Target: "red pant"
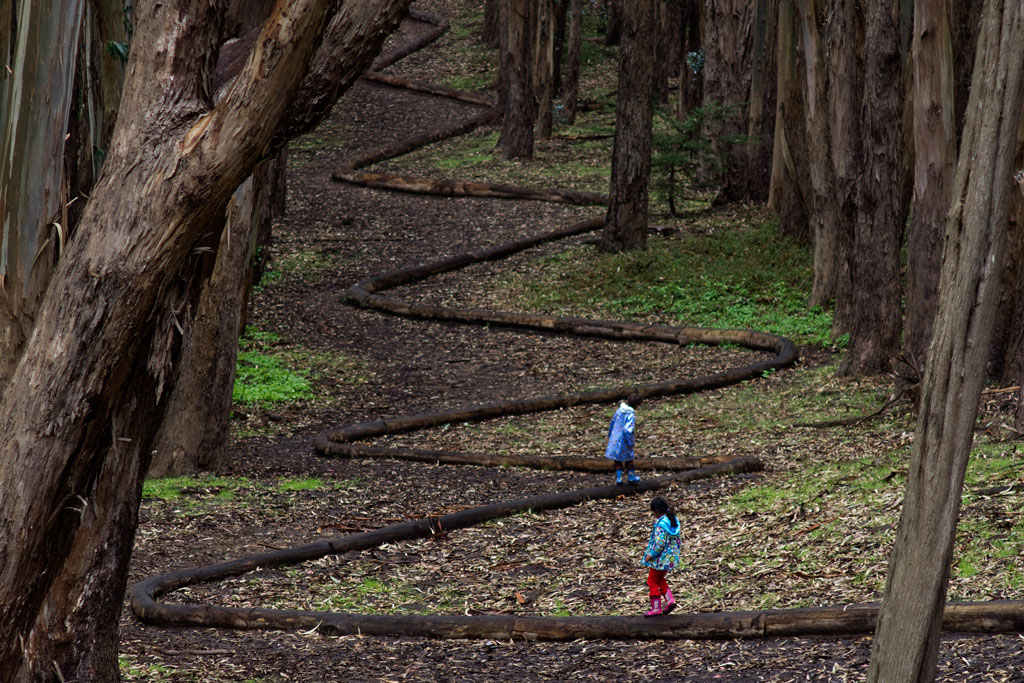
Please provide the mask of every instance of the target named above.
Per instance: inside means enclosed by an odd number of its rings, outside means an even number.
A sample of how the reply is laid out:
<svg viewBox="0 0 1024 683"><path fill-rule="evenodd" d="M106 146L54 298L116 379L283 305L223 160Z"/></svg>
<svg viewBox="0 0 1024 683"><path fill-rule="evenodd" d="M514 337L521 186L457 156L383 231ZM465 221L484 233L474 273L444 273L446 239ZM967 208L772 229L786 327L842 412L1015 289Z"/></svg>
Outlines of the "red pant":
<svg viewBox="0 0 1024 683"><path fill-rule="evenodd" d="M647 582L650 597L657 597L666 593L669 588L668 584L665 578L668 570L659 570L651 568L648 575Z"/></svg>

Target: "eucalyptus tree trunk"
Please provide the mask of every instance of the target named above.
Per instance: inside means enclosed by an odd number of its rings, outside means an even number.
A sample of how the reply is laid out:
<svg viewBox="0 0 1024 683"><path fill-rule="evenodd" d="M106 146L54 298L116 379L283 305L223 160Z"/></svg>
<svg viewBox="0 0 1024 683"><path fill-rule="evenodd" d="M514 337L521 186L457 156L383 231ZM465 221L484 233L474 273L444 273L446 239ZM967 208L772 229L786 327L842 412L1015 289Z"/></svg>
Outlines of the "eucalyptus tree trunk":
<svg viewBox="0 0 1024 683"><path fill-rule="evenodd" d="M273 217L280 212L274 198L284 157L262 162L232 197L219 250L216 244L209 245L216 257L208 257L204 268L208 273L197 302L194 323L184 329L178 374L157 439L149 476L173 476L217 467L222 461L229 434L230 415L239 336L243 328L258 235L268 235ZM392 3L380 9L374 2L347 2L330 21L322 43L281 127L271 145L282 146L284 139L308 131L329 112L337 98L367 69L405 10L405 3ZM238 77L229 70L225 78ZM231 82L221 84L221 92Z"/></svg>
<svg viewBox="0 0 1024 683"><path fill-rule="evenodd" d="M78 64L76 72L76 83L78 106L72 107L68 125L68 139L66 147L66 172L70 198L68 230L71 234L99 174L116 121L125 74L129 41L123 0L86 0L84 7L78 50Z"/></svg>
<svg viewBox="0 0 1024 683"><path fill-rule="evenodd" d="M748 132L753 64L754 27L757 10L767 8L766 3L743 0L704 0L705 21L704 26L704 84L703 103L714 103L733 107L735 115L722 122L721 129L724 135L744 135ZM745 147L719 142L717 144L725 165L719 177L720 187L718 201L731 201L747 197L751 179L756 175L767 177L770 168L750 169ZM763 199L768 195L766 187ZM763 107L763 101L756 106Z"/></svg>
<svg viewBox="0 0 1024 683"><path fill-rule="evenodd" d="M482 31L482 37L485 44L492 48L499 48L501 44L501 38L505 0L485 0L484 9L484 19Z"/></svg>
<svg viewBox="0 0 1024 683"><path fill-rule="evenodd" d="M877 374L890 371L892 359L898 354L902 324L900 273L900 253L906 209L903 203L901 164L904 157L902 127L904 94L899 26L899 5L895 3L867 3L863 6L864 22L864 84L860 112L863 164L857 184L857 218L853 248L849 256L851 287L842 291L843 299L850 302L850 341L839 374ZM833 133L839 133L841 126L834 121ZM844 151L833 145L838 157Z"/></svg>
<svg viewBox="0 0 1024 683"><path fill-rule="evenodd" d="M615 135L613 147L609 202L604 228L598 244L600 250L613 252L645 248L648 225L648 187L650 174L653 113L654 45L650 38L655 25L655 0L632 0L624 4L620 45Z"/></svg>
<svg viewBox="0 0 1024 683"><path fill-rule="evenodd" d="M856 0L831 0L827 21L824 26L830 77L827 94L830 137L827 141L833 186L828 210L832 212L833 258L835 262L833 336L849 332L854 325L853 284L852 264L856 254L855 237L859 213L863 207L859 203L859 186L864 168L861 109L864 92L864 68L858 57L862 47L858 42L858 36L864 36L863 19Z"/></svg>
<svg viewBox="0 0 1024 683"><path fill-rule="evenodd" d="M775 59L779 2L775 0L757 0L751 32L753 44L752 50L751 81L746 126L748 142L744 147L745 171L744 180L745 186L737 197L764 202L769 197L774 138L775 113L777 93L776 63Z"/></svg>
<svg viewBox="0 0 1024 683"><path fill-rule="evenodd" d="M954 99L954 60L951 30L950 0L918 0L915 10L912 49L914 128L914 210L908 227L907 242L906 304L903 357L910 367L901 371L901 375L920 376L924 369L924 362L938 305L938 281L941 268L941 246L956 160L956 109Z"/></svg>
<svg viewBox="0 0 1024 683"><path fill-rule="evenodd" d="M568 0L570 4L569 8L566 69L563 84L563 102L562 119L569 125L573 125L577 114L580 65L580 55L582 40L582 0Z"/></svg>
<svg viewBox="0 0 1024 683"><path fill-rule="evenodd" d="M828 307L835 295L839 269L837 234L837 209L834 199L834 172L831 153L828 96L828 75L824 41L819 20L821 13L820 0L796 0L795 4L800 22L799 43L802 47L803 72L801 76L802 93L807 142L810 193L809 211L814 257L814 277L808 305Z"/></svg>
<svg viewBox="0 0 1024 683"><path fill-rule="evenodd" d="M536 133L540 138L549 138L552 132L553 124L554 76L554 0L537 0L536 7L533 58L533 84L537 110Z"/></svg>
<svg viewBox="0 0 1024 683"><path fill-rule="evenodd" d="M626 0L604 0L606 12L605 44L609 46L614 45L619 45L622 31L624 12L628 11L626 4Z"/></svg>
<svg viewBox="0 0 1024 683"><path fill-rule="evenodd" d="M696 72L690 62L691 55L696 55L702 48L702 37L701 33L703 0L682 0L680 8L680 17L682 50L680 69L679 92L676 118L684 120L693 108L699 105L703 96L703 71Z"/></svg>
<svg viewBox="0 0 1024 683"><path fill-rule="evenodd" d="M810 208L807 141L801 80L802 70L797 42L799 29L794 0L780 0L777 10L776 68L777 86L772 167L768 205L779 215L779 234L810 242L809 216Z"/></svg>
<svg viewBox="0 0 1024 683"><path fill-rule="evenodd" d="M80 223L79 233L59 262L39 310L36 324L0 406L0 543L0 681L117 680L116 633L144 476L156 430L173 384L180 343L174 317L188 313L182 304L196 299L200 277L193 251L203 235L222 220L228 200L265 152L309 66L325 23L330 0L300 0L278 5L262 31L253 54L224 98L215 104L211 100L213 67L221 33L221 16L214 3L203 0L151 0L134 6L137 30L118 121L102 174ZM361 33L367 40L381 29L370 22ZM382 12L406 2L371 3Z"/></svg>
<svg viewBox="0 0 1024 683"><path fill-rule="evenodd" d="M3 54L13 58L0 75L0 208L3 214L0 238L0 350L0 392L2 396L30 334L54 266L67 237L66 196L62 181L65 133L72 96L79 31L82 23L83 0L18 2L13 46L6 42L11 34L11 25L2 26L6 49ZM7 1L0 9L7 23L11 21L11 4Z"/></svg>
<svg viewBox="0 0 1024 683"><path fill-rule="evenodd" d="M987 0L984 7L965 126L947 222L938 310L923 383L919 413L899 529L892 555L868 673L868 681L934 681L940 633L963 485L985 371L997 300L1011 193L1016 192L1013 163L1024 100L1024 5L1018 0Z"/></svg>
<svg viewBox="0 0 1024 683"><path fill-rule="evenodd" d="M535 0L508 0L505 10L505 25L503 30L500 60L501 100L503 112L503 125L499 140L499 147L503 158L532 158L534 141L534 127L537 115L533 78L533 33L535 14Z"/></svg>

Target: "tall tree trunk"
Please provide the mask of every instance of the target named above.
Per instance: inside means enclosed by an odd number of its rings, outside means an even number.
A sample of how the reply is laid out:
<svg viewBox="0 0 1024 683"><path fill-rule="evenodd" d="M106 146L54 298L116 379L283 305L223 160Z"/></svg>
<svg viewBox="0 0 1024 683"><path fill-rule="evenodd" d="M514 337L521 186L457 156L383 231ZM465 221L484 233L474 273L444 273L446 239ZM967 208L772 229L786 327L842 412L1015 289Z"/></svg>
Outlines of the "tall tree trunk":
<svg viewBox="0 0 1024 683"><path fill-rule="evenodd" d="M900 276L900 254L906 210L903 204L901 165L903 160L902 109L904 98L898 4L866 3L864 7L865 34L864 57L864 86L861 113L864 164L858 185L857 202L858 208L854 247L850 260L852 287L846 294L852 301L852 322L848 349L840 368L840 374L877 374L891 370L891 361L898 353L902 323Z"/></svg>
<svg viewBox="0 0 1024 683"><path fill-rule="evenodd" d="M777 91L775 44L777 38L778 4L777 0L757 0L755 8L752 30L752 51L751 82L746 131L749 141L744 147L744 156L746 161L745 176L745 187L740 197L756 201L768 200L773 155L775 115Z"/></svg>
<svg viewBox="0 0 1024 683"><path fill-rule="evenodd" d="M535 2L531 0L509 0L506 9L506 20L502 37L501 58L501 70L503 122L499 145L503 159L532 157L534 142L534 126L536 118L536 103L534 92L532 63L534 12Z"/></svg>
<svg viewBox="0 0 1024 683"><path fill-rule="evenodd" d="M505 6L505 0L485 0L484 11L483 33L482 38L487 46L493 48L500 48L503 22L504 21L503 14Z"/></svg>
<svg viewBox="0 0 1024 683"><path fill-rule="evenodd" d="M849 332L856 326L854 301L853 266L857 255L855 238L860 207L858 194L865 163L862 140L862 101L864 97L864 68L859 58L863 48L857 38L864 35L863 17L856 0L833 0L825 28L830 78L827 96L829 105L830 160L833 183L833 195L828 209L832 211L835 267L833 337Z"/></svg>
<svg viewBox="0 0 1024 683"><path fill-rule="evenodd" d="M650 172L653 113L653 74L654 46L650 39L655 22L655 0L632 0L624 5L619 62L615 136L612 159L610 198L603 231L599 240L599 249L606 251L624 251L645 247L648 224L648 187Z"/></svg>
<svg viewBox="0 0 1024 683"><path fill-rule="evenodd" d="M798 21L793 0L780 0L778 7L776 52L777 68L777 94L771 179L768 205L779 215L779 234L809 242L811 238L809 223L809 193L810 183L808 175L805 122L803 116L804 106L800 77L802 71L797 43Z"/></svg>
<svg viewBox="0 0 1024 683"><path fill-rule="evenodd" d="M965 128L947 224L938 312L921 394L921 401L900 524L892 556L868 673L868 681L934 681L940 631L963 485L985 371L997 299L1010 198L1017 133L1024 103L1024 5L1017 0L987 0L983 14Z"/></svg>
<svg viewBox="0 0 1024 683"><path fill-rule="evenodd" d="M16 23L13 59L0 82L0 151L0 209L3 213L0 240L0 350L0 395L3 394L29 336L60 248L66 240L65 197L62 184L65 135L73 88L78 39L82 18L83 0L19 2L15 19L6 6L7 19ZM5 41L11 32L10 23L4 30Z"/></svg>
<svg viewBox="0 0 1024 683"><path fill-rule="evenodd" d="M229 205L212 272L202 289L194 316L183 316L193 323L184 329L179 370L155 443L153 459L147 474L152 477L175 476L215 468L223 462L223 451L230 429L230 413L243 305L246 291L239 274L246 272L254 251L256 235L266 207L266 179L270 174L264 163L236 190Z"/></svg>
<svg viewBox="0 0 1024 683"><path fill-rule="evenodd" d="M681 58L677 118L683 120L688 116L690 111L703 100L703 70L696 70L691 60L697 56L702 48L701 16L703 5L702 0L682 0L680 11L681 15L681 28L683 47Z"/></svg>
<svg viewBox="0 0 1024 683"><path fill-rule="evenodd" d="M533 64L533 81L537 112L536 133L540 138L550 138L553 126L554 72L554 0L539 0L536 5L537 10L534 35Z"/></svg>
<svg viewBox="0 0 1024 683"><path fill-rule="evenodd" d="M572 0L554 0L554 9L555 13L553 38L554 42L553 51L553 92L557 95L562 93L562 65L565 54L565 47L568 22L568 10Z"/></svg>
<svg viewBox="0 0 1024 683"><path fill-rule="evenodd" d="M604 0L606 11L605 46L619 45L621 37L623 22L623 13L629 9L625 7L625 0Z"/></svg>
<svg viewBox="0 0 1024 683"><path fill-rule="evenodd" d="M566 70L563 87L563 107L562 116L564 121L569 125L573 125L577 113L580 66L580 55L582 40L582 0L568 0L570 3L566 66Z"/></svg>
<svg viewBox="0 0 1024 683"><path fill-rule="evenodd" d="M204 280L194 324L186 330L178 375L157 440L150 476L173 476L216 467L221 461L228 438L234 374L240 332L244 329L245 310L253 277L255 245L268 243L272 218L283 213L283 205L277 195L282 184L285 155L280 152L275 160L264 161L236 193L229 208L227 227L210 270L213 274ZM335 101L371 63L382 43L405 9L394 4L379 13L366 3L347 3L331 20L320 47L287 116L289 135L305 132L328 113ZM218 73L228 79L236 77L236 72L218 67ZM361 33L374 26L376 33L367 39ZM360 45L358 51L345 54L350 45ZM218 92L225 93L228 82L218 84ZM281 133L277 133L273 144L282 145Z"/></svg>
<svg viewBox="0 0 1024 683"><path fill-rule="evenodd" d="M820 10L818 0L795 0L800 21L800 37L798 42L802 45L804 71L802 75L804 111L808 144L808 161L810 180L810 219L814 256L814 276L809 302L810 306L829 306L835 294L839 270L837 235L837 213L834 197L834 173L830 143L831 137L828 116L828 78L825 56L825 48L819 21Z"/></svg>
<svg viewBox="0 0 1024 683"><path fill-rule="evenodd" d="M722 135L746 135L748 128L751 94L751 74L753 66L754 21L758 3L747 0L703 0L706 14L704 44L704 104L716 103L734 108L734 116L722 122ZM718 142L725 165L719 179L720 188L717 201L734 201L748 197L748 189L755 175L766 177L769 171L767 166L756 170L748 168L748 156L743 146Z"/></svg>
<svg viewBox="0 0 1024 683"><path fill-rule="evenodd" d="M179 303L193 299L198 285L191 252L200 239L222 217L229 197L264 153L307 69L325 22L330 0L297 0L279 8L267 22L252 59L221 103L211 104L213 66L220 35L219 13L207 0L154 1L136 4L137 48L133 50L118 123L102 175L83 216L78 235L59 262L23 356L0 403L0 551L0 681L116 679L116 630L144 473L167 393L173 388L178 333L173 322ZM355 53L382 28L374 22L404 0L385 6L367 0L374 10L361 33L366 40L347 45Z"/></svg>
<svg viewBox="0 0 1024 683"><path fill-rule="evenodd" d="M65 171L70 199L67 232L72 233L98 176L115 125L125 73L128 44L123 0L89 0L85 3L80 33L78 61L76 73L76 106L72 107L69 119L65 152Z"/></svg>
<svg viewBox="0 0 1024 683"><path fill-rule="evenodd" d="M908 227L907 248L906 306L903 357L910 367L900 371L901 376L919 376L923 371L926 352L931 339L934 319L938 304L938 280L941 267L941 245L956 159L956 132L954 96L954 69L949 0L918 0L915 13L912 49L915 166L914 171L914 210Z"/></svg>

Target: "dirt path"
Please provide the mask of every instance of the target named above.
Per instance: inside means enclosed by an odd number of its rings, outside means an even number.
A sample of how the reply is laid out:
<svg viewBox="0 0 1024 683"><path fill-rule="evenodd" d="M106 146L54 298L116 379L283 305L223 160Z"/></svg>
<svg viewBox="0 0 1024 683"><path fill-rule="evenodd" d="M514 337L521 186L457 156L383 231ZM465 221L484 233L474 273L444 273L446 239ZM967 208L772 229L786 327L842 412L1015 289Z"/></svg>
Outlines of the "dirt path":
<svg viewBox="0 0 1024 683"><path fill-rule="evenodd" d="M567 388L662 379L667 368L680 377L735 363L744 352L712 353L644 348L624 352L621 344L409 320L354 308L343 302L344 289L369 274L505 241L594 215L595 210L534 202L447 199L395 194L340 185L329 180L341 157L475 112L471 106L359 81L315 134L292 148L287 217L276 227L274 253L279 262L306 256L321 266L290 276L257 296L252 324L310 348L353 358L367 378L364 383L324 380L324 399L277 412L254 412L239 422L270 427L271 435L238 439L223 474L248 479L243 504L188 506L174 502L144 504L130 583L158 573L313 541L415 515L601 483L596 475L442 466L391 461L323 459L311 454L312 437L326 427L489 400L550 394ZM130 666L125 677L140 680L224 681L521 680L840 681L862 679L870 649L870 639L773 639L737 642L606 642L538 643L346 637L324 638L314 634L154 628L140 624L126 608L122 623L122 651ZM570 556L547 564L522 562L521 571L580 574L580 608L597 614L608 608L600 596L624 606L643 602L642 576L628 564L647 519L608 520L605 508L585 507L570 523L611 528L599 534L625 549L594 569L579 569ZM941 681L1024 680L1007 663L1024 661L1018 637L947 638L941 656ZM472 554L463 538L387 549L325 567L341 576L347 565L376 567L366 581L397 575L408 561ZM407 293L428 300L487 300L502 295L482 288L489 274L524 263L481 266L415 286ZM231 603L255 590L245 580L189 591L180 600ZM422 79L432 71L438 48L431 47L399 63L392 71ZM743 482L710 484L685 494L689 507L703 505ZM475 564L467 561L465 573L436 578L502 594L507 587L477 582ZM600 439L581 429L565 436L567 452L588 453ZM306 586L302 570L298 572L249 576L268 585ZM315 477L339 487L283 492L279 481ZM443 13L465 11L471 2L436 0L426 8ZM427 445L447 444L473 435L425 435ZM604 410L593 408L579 414L580 424L603 420ZM440 593L424 587L423 611L436 608ZM549 528L543 519L518 521L511 529ZM515 594L512 610L543 598ZM274 588L260 590L264 606L274 606ZM638 503L613 508L633 516ZM486 609L506 609L499 603L483 601ZM410 24L406 36L424 28ZM212 484L209 498L223 492Z"/></svg>

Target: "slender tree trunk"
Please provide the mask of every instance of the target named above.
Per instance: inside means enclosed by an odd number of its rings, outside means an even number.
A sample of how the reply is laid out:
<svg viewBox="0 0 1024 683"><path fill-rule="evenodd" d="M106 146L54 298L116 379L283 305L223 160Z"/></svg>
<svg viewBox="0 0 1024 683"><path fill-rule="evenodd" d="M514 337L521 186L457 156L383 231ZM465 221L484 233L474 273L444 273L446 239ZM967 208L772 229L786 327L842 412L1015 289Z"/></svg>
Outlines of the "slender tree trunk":
<svg viewBox="0 0 1024 683"><path fill-rule="evenodd" d="M703 71L695 72L691 59L700 53L702 46L701 14L703 6L701 0L682 0L680 11L683 48L681 59L677 118L683 120L688 116L689 112L701 102L703 97Z"/></svg>
<svg viewBox="0 0 1024 683"><path fill-rule="evenodd" d="M868 681L934 681L940 631L964 479L985 372L1005 244L1005 229L1012 191L1013 161L1024 102L1024 5L1017 0L987 0L984 9L965 128L947 224L939 305L921 396L921 402L900 525L891 559L868 675Z"/></svg>
<svg viewBox="0 0 1024 683"><path fill-rule="evenodd" d="M615 138L613 149L610 198L603 231L599 240L599 249L606 251L619 251L640 249L645 246L648 223L648 189L651 155L651 135L653 119L653 73L654 47L650 38L655 22L654 0L632 0L625 5L620 48Z"/></svg>
<svg viewBox="0 0 1024 683"><path fill-rule="evenodd" d="M758 3L747 0L703 0L706 16L704 42L704 104L714 103L734 107L733 116L722 122L721 130L724 135L745 135L748 131L753 63L754 24ZM767 177L769 170L766 166L757 170L748 168L749 158L745 146L718 142L719 151L724 160L724 167L720 177L719 203L747 198L752 176L757 175ZM760 101L757 106L762 107L764 103Z"/></svg>
<svg viewBox="0 0 1024 683"><path fill-rule="evenodd" d="M837 210L834 199L834 174L830 144L831 137L828 116L828 77L825 58L825 47L819 22L820 9L818 0L795 0L800 22L799 42L802 46L804 71L802 75L804 111L808 144L808 161L810 180L810 223L813 240L814 262L814 278L808 305L828 307L835 295L839 270L837 236Z"/></svg>
<svg viewBox="0 0 1024 683"><path fill-rule="evenodd" d="M914 171L914 209L907 233L907 288L903 357L911 367L900 374L919 377L923 371L925 357L931 338L934 319L938 304L938 280L941 267L941 245L956 159L954 87L954 69L949 0L918 0L915 13L912 49L915 166Z"/></svg>
<svg viewBox="0 0 1024 683"><path fill-rule="evenodd" d="M504 0L485 0L484 8L483 39L487 46L493 48L499 48L501 44L501 37L503 21Z"/></svg>
<svg viewBox="0 0 1024 683"><path fill-rule="evenodd" d="M265 162L235 192L231 201L212 272L202 289L191 326L184 330L179 371L155 444L153 460L148 473L150 477L175 476L215 468L223 462L223 451L230 429L230 414L242 310L246 290L238 274L247 272L255 245L255 238L266 207L266 178L269 174Z"/></svg>
<svg viewBox="0 0 1024 683"><path fill-rule="evenodd" d="M775 52L775 42L777 38L778 0L757 0L755 8L752 35L753 42L752 51L751 80L746 133L749 141L744 147L746 163L745 174L745 187L740 197L747 200L764 201L769 197L771 171L773 155L774 133L777 86Z"/></svg>
<svg viewBox="0 0 1024 683"><path fill-rule="evenodd" d="M828 210L833 210L835 262L833 337L850 332L855 325L853 266L857 255L855 238L860 207L858 192L865 164L862 140L862 101L864 97L864 68L858 56L862 49L857 38L865 33L858 0L833 0L829 14L830 18L825 27L830 78L827 96L829 104L830 158L833 186L833 196Z"/></svg>
<svg viewBox="0 0 1024 683"><path fill-rule="evenodd" d="M899 27L899 6L882 3L867 3L864 7L865 34L864 59L864 87L861 114L864 163L857 194L858 209L854 248L851 260L852 289L845 293L852 301L852 322L848 349L840 368L840 374L877 374L890 371L892 360L899 351L902 322L900 275L900 255L906 211L903 203L901 164L903 160L902 109L904 95Z"/></svg>
<svg viewBox="0 0 1024 683"><path fill-rule="evenodd" d="M499 144L503 159L532 157L534 141L534 126L536 118L536 104L534 93L532 61L534 13L534 0L509 0L506 10L506 22L502 36L501 69L503 123Z"/></svg>
<svg viewBox="0 0 1024 683"><path fill-rule="evenodd" d="M133 50L118 123L101 178L84 213L78 235L59 262L23 356L0 403L0 559L0 681L116 679L116 631L144 473L167 393L172 389L178 342L174 316L197 290L191 254L199 239L222 217L229 197L265 152L311 60L331 3L327 0L295 0L272 14L255 49L260 58L249 62L221 103L211 104L213 57L220 42L220 13L206 0L152 1L135 5L138 49ZM373 18L378 20L392 8L373 2ZM382 30L371 20L361 33L370 38ZM347 45L356 52L362 43Z"/></svg>
<svg viewBox="0 0 1024 683"><path fill-rule="evenodd" d="M616 45L620 43L623 21L623 14L628 8L624 7L626 0L604 0L606 9L606 15L607 19L605 33L605 44L609 46Z"/></svg>
<svg viewBox="0 0 1024 683"><path fill-rule="evenodd" d="M777 66L777 88L772 169L768 204L779 216L779 234L810 242L809 203L810 182L808 177L805 123L803 115L804 107L800 78L802 72L797 44L798 22L793 0L780 0L778 8L776 52Z"/></svg>
<svg viewBox="0 0 1024 683"><path fill-rule="evenodd" d="M537 111L537 135L542 138L549 138L552 132L553 124L554 75L554 0L538 0L534 37L533 62L533 80Z"/></svg>
<svg viewBox="0 0 1024 683"><path fill-rule="evenodd" d="M580 64L580 53L582 41L582 0L567 0L570 2L566 70L563 87L563 120L569 125L573 125L577 114Z"/></svg>
<svg viewBox="0 0 1024 683"><path fill-rule="evenodd" d="M562 65L565 54L565 47L568 22L568 10L572 0L554 0L554 9L555 13L554 26L553 69L553 92L557 95L562 94Z"/></svg>
<svg viewBox="0 0 1024 683"><path fill-rule="evenodd" d="M0 151L0 209L3 215L0 236L0 350L0 392L2 396L26 343L60 250L68 236L63 179L63 155L69 110L72 98L79 31L82 23L83 0L61 2L42 0L17 4L17 17L12 17L10 4L6 8L7 21L17 24L11 64L1 68L10 69L0 81ZM5 42L10 35L11 23L4 28Z"/></svg>
<svg viewBox="0 0 1024 683"><path fill-rule="evenodd" d="M206 268L213 274L205 279L196 307L195 323L186 330L178 373L157 440L150 476L172 476L214 468L221 462L228 435L238 338L245 325L245 311L253 275L255 249L257 243L268 244L272 218L283 213L283 203L277 195L282 189L284 154L279 152L277 159L263 162L235 194L229 210L228 223L213 265ZM334 102L370 64L385 38L405 11L397 4L379 12L364 3L348 3L331 20L319 49L286 118L292 134L302 133L327 114ZM360 36L370 26L377 31L372 37ZM361 45L358 52L344 53L351 45ZM281 144L280 136L275 134L275 144ZM228 70L227 79L237 75Z"/></svg>

